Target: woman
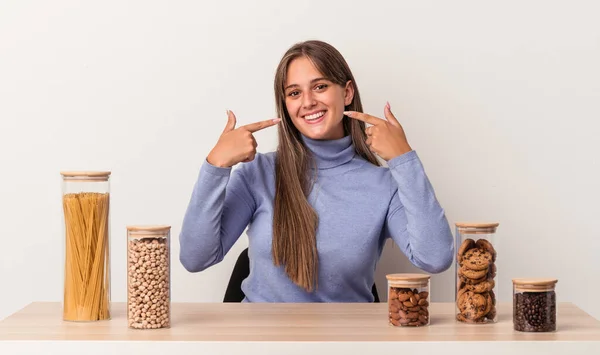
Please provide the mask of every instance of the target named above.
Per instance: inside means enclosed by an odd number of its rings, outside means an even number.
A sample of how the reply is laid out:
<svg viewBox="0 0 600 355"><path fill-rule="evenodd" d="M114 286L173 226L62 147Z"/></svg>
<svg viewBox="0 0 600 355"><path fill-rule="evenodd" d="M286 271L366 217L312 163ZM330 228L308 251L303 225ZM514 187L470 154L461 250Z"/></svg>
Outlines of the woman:
<svg viewBox="0 0 600 355"><path fill-rule="evenodd" d="M450 267L453 256L453 239L447 220L415 151L410 147L400 124L393 115L388 103L384 109L386 120L363 114L358 88L349 67L340 53L329 44L318 41L307 41L293 46L285 54L278 67L274 84L278 119L259 122L237 128L234 114L228 111L228 123L202 167L184 218L180 239L180 261L189 272L198 272L220 262L246 228L249 239L250 274L242 284L245 300L251 302L373 302L372 290L376 265L387 238L392 238L412 263L426 272L439 273ZM277 151L266 154L256 153L256 142L251 133L277 124L279 141ZM389 168L380 167L375 154L386 160ZM373 124L365 130L365 122Z"/></svg>

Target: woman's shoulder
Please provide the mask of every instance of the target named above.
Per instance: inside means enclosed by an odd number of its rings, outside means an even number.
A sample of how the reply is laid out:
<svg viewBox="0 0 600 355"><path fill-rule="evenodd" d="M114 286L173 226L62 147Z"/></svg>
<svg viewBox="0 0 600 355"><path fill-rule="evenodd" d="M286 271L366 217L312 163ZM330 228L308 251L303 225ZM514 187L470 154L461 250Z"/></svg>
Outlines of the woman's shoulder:
<svg viewBox="0 0 600 355"><path fill-rule="evenodd" d="M365 173L370 174L374 174L384 176L391 174L389 168L385 162L379 159L379 166L369 161L357 154L354 158L359 167L359 171Z"/></svg>
<svg viewBox="0 0 600 355"><path fill-rule="evenodd" d="M348 172L348 173L353 175L351 179L361 181L368 181L370 187L377 189L382 189L382 191L390 191L397 187L397 184L395 184L390 169L384 161L379 160L380 165L377 165L357 155L354 157L356 168Z"/></svg>
<svg viewBox="0 0 600 355"><path fill-rule="evenodd" d="M274 169L275 165L275 160L276 152L272 152L260 153L257 152L254 159L247 163L243 163L248 165L254 169L263 170L270 170Z"/></svg>
<svg viewBox="0 0 600 355"><path fill-rule="evenodd" d="M274 174L275 160L275 152L268 152L266 153L257 153L252 161L247 162L239 163L235 170L239 174L241 174L244 178L250 182L256 180L257 177L262 177Z"/></svg>

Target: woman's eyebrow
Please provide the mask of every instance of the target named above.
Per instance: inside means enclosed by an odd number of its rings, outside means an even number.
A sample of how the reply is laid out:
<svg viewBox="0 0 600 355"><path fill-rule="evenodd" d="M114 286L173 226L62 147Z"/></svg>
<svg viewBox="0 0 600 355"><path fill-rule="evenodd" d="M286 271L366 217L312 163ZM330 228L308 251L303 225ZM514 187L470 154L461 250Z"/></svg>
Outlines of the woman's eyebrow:
<svg viewBox="0 0 600 355"><path fill-rule="evenodd" d="M324 77L318 77L320 78L316 78L312 80L311 79L311 84L318 81L325 80L329 80L328 78ZM284 88L284 90L286 90L293 87L299 87L299 85L297 84L291 84Z"/></svg>

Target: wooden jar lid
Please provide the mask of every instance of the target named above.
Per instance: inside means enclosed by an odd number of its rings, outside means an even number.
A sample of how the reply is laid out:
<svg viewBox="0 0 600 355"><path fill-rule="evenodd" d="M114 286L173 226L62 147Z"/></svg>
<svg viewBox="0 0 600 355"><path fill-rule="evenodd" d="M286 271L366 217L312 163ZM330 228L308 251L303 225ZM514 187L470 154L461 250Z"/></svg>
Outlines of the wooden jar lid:
<svg viewBox="0 0 600 355"><path fill-rule="evenodd" d="M558 280L550 278L518 278L512 280L513 284L518 291L537 292L550 291L554 290L556 284Z"/></svg>
<svg viewBox="0 0 600 355"><path fill-rule="evenodd" d="M487 223L465 222L457 222L455 224L461 234L486 234L495 233L499 223Z"/></svg>
<svg viewBox="0 0 600 355"><path fill-rule="evenodd" d="M126 227L128 231L155 231L162 232L167 231L171 229L171 226L165 225L131 225L133 226L128 226Z"/></svg>
<svg viewBox="0 0 600 355"><path fill-rule="evenodd" d="M426 274L404 273L396 273L394 274L390 274L386 275L387 280L392 283L399 285L422 286L427 284L431 276Z"/></svg>
<svg viewBox="0 0 600 355"><path fill-rule="evenodd" d="M73 181L108 181L109 177L111 173L110 171L62 171L60 173L64 180Z"/></svg>
<svg viewBox="0 0 600 355"><path fill-rule="evenodd" d="M172 226L164 225L132 225L126 227L128 232L127 234L133 237L139 238L144 236L149 237L166 236L170 230Z"/></svg>

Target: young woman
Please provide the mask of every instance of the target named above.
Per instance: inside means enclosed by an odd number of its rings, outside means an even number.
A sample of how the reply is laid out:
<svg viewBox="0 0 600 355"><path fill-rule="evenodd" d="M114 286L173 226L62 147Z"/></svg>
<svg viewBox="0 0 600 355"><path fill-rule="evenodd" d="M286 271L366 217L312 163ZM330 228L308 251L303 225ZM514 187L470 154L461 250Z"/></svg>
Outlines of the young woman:
<svg viewBox="0 0 600 355"><path fill-rule="evenodd" d="M402 127L387 104L384 109L385 119L364 114L356 81L342 55L332 46L319 40L295 44L284 55L277 69L274 85L278 119L258 122L236 128L236 116L228 110L228 124L202 166L185 215L180 236L180 261L189 272L198 272L220 262L248 226L250 273L241 286L248 302L371 302L375 268L387 238L392 238L414 265L429 273L439 273L449 268L453 259L453 237L443 210L439 204L419 158L408 142ZM251 133L274 125L278 127L278 147L276 152L261 154L256 152L257 143ZM387 161L388 167L381 167L375 154ZM365 122L372 125L365 129Z"/></svg>

